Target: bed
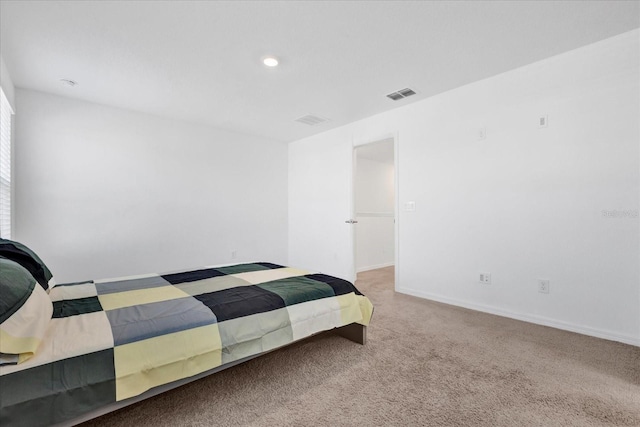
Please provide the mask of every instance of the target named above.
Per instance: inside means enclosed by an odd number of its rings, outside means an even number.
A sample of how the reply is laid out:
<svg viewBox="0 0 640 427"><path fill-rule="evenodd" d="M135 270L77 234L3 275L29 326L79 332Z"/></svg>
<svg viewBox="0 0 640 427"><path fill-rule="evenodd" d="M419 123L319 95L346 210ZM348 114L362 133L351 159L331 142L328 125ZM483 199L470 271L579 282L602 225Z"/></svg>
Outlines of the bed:
<svg viewBox="0 0 640 427"><path fill-rule="evenodd" d="M8 298L2 297L0 323L0 425L8 426L72 425L135 402L250 359L318 333L336 328L346 337L364 345L366 331L373 309L371 303L350 282L324 274L263 262L200 268L195 270L54 285L47 268L25 268L1 248L17 243L0 239L0 281ZM27 296L20 294L16 287L30 289ZM39 259L32 264L45 266Z"/></svg>

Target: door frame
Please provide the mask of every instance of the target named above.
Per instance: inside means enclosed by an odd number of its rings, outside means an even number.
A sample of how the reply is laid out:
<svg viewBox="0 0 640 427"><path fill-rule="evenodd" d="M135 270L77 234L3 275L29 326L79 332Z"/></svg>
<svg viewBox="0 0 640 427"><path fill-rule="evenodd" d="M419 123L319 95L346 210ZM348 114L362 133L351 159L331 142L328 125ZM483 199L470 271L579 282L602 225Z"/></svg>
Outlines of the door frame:
<svg viewBox="0 0 640 427"><path fill-rule="evenodd" d="M356 212L355 205L355 180L357 155L356 149L363 146L380 142L389 139L393 139L394 151L394 225L394 289L397 291L400 281L400 270L399 231L400 229L399 208L399 133L396 131L381 134L374 138L352 139L351 184L350 199L351 218L355 219ZM355 227L351 227L351 249L353 262L352 263L353 271L352 275L354 284L357 277L356 258L356 250Z"/></svg>

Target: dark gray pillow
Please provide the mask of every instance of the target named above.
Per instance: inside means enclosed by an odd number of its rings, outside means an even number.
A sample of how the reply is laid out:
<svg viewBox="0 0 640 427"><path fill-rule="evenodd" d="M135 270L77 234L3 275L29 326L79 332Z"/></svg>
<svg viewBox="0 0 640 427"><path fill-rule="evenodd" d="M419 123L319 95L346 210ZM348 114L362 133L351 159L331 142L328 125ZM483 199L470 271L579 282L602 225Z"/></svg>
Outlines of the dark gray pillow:
<svg viewBox="0 0 640 427"><path fill-rule="evenodd" d="M44 338L52 316L53 304L47 292L40 287L29 272L19 264L0 256L0 337L0 365L21 363L34 356Z"/></svg>
<svg viewBox="0 0 640 427"><path fill-rule="evenodd" d="M21 243L5 239L0 238L0 255L19 264L28 271L43 288L48 291L50 286L52 275L50 271L41 259L30 249Z"/></svg>
<svg viewBox="0 0 640 427"><path fill-rule="evenodd" d="M33 291L36 281L28 271L16 262L10 260L0 256L0 294L3 296L0 299L0 324L9 318L22 307Z"/></svg>

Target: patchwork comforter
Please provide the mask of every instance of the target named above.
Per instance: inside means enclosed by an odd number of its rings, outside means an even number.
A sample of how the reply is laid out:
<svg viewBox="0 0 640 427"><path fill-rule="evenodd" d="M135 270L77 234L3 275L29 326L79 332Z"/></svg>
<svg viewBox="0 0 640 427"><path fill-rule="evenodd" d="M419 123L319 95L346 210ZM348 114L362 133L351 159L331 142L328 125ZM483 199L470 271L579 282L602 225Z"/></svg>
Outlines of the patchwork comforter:
<svg viewBox="0 0 640 427"><path fill-rule="evenodd" d="M58 285L50 291L54 312L48 330L36 354L22 364L0 366L0 424L37 426L62 422L112 403L133 397L155 387L198 374L230 362L273 349L322 331L354 323L368 325L373 309L371 303L349 282L330 276L268 263L252 263L159 275L150 275Z"/></svg>

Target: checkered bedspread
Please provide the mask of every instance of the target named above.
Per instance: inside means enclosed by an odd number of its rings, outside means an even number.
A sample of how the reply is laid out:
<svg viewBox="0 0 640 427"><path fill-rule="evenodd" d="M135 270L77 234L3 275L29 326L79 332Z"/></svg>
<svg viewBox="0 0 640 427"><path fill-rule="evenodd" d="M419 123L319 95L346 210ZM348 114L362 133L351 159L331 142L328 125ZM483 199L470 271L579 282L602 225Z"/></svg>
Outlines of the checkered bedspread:
<svg viewBox="0 0 640 427"><path fill-rule="evenodd" d="M50 291L55 310L47 333L35 357L19 365L0 367L0 425L47 425L71 419L111 403L136 396L154 387L192 376L230 362L276 348L319 332L353 323L368 324L373 310L371 303L349 282L330 276L268 263L251 263L161 275L155 274L125 278L59 285Z"/></svg>

